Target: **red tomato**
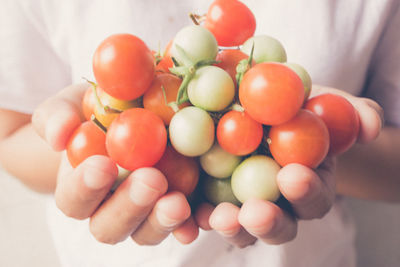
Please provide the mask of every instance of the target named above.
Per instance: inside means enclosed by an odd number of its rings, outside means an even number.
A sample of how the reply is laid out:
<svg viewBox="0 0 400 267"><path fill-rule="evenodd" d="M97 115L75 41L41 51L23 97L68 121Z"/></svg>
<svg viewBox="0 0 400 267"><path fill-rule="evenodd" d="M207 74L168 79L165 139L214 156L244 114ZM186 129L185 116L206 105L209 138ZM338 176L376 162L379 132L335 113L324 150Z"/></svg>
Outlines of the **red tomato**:
<svg viewBox="0 0 400 267"><path fill-rule="evenodd" d="M131 100L140 97L149 87L155 75L155 69L153 55L144 42L136 36L128 34L116 34L105 39L96 50L93 59L93 71L98 84L105 92L114 97L123 100Z"/></svg>
<svg viewBox="0 0 400 267"><path fill-rule="evenodd" d="M218 124L217 129L217 137L219 145L225 150L230 153L236 155L246 155L251 153L257 149L262 140L263 134L263 130L262 125L254 120L244 112L232 110L223 115Z"/></svg>
<svg viewBox="0 0 400 267"><path fill-rule="evenodd" d="M290 163L297 163L302 164L311 168L316 168L324 159L328 153L329 145L329 133L327 128L323 121L316 115L310 111L301 109L294 118L287 122L276 126L272 126L269 133L270 143L269 145L270 151L275 160L282 166L284 166Z"/></svg>
<svg viewBox="0 0 400 267"><path fill-rule="evenodd" d="M231 77L234 82L236 88L237 85L236 80L236 68L240 61L248 58L248 55L239 50L235 49L227 49L220 52L219 52L216 58L216 61L220 61L219 63L215 65L225 70ZM255 62L253 59L253 64L255 64Z"/></svg>
<svg viewBox="0 0 400 267"><path fill-rule="evenodd" d="M163 154L167 143L167 133L163 121L151 111L141 108L132 108L121 113L112 123L107 132L106 139L106 147L110 157L118 164L125 169L132 171L139 168L152 166L159 161Z"/></svg>
<svg viewBox="0 0 400 267"><path fill-rule="evenodd" d="M162 72L166 72L169 73L169 68L172 68L174 65L174 63L173 63L170 51L171 45L172 47L173 40L170 40L165 49L163 57L157 65L156 68L156 70L158 70Z"/></svg>
<svg viewBox="0 0 400 267"><path fill-rule="evenodd" d="M342 96L331 94L323 94L309 99L306 103L305 108L317 114L326 124L329 132L330 142L329 155L337 155L346 151L356 142L359 130L359 119L358 114L353 105Z"/></svg>
<svg viewBox="0 0 400 267"><path fill-rule="evenodd" d="M303 104L304 96L304 87L302 81L296 73L286 66L281 63L261 63L256 65L246 72L241 82L239 89L239 98L242 105L246 111L254 120L267 125L275 125L283 123L293 118Z"/></svg>
<svg viewBox="0 0 400 267"><path fill-rule="evenodd" d="M246 5L239 1L235 0L215 0L210 6L206 15L205 26L208 30L212 32L220 46L238 46L242 44L255 33L256 21L254 16L250 9Z"/></svg>
<svg viewBox="0 0 400 267"><path fill-rule="evenodd" d="M81 124L74 132L70 138L66 148L67 156L71 165L75 168L83 161L87 158L94 155L107 155L106 147L105 146L106 136L104 132L97 126L91 121L86 121Z"/></svg>
<svg viewBox="0 0 400 267"><path fill-rule="evenodd" d="M89 87L86 91L83 98L82 103L82 111L84 116L87 121L91 120L92 113L93 115L94 113L94 109L96 105L96 100L94 96L92 87Z"/></svg>
<svg viewBox="0 0 400 267"><path fill-rule="evenodd" d="M198 163L195 158L187 157L179 153L171 146L167 146L164 154L158 163L154 167L160 170L166 177L168 181L168 191L179 191L183 193L188 197L194 190L198 182L199 176L199 167Z"/></svg>
<svg viewBox="0 0 400 267"><path fill-rule="evenodd" d="M143 97L143 104L144 108L150 110L160 117L164 121L165 125L169 125L170 121L172 117L175 113L171 107L167 106L167 103L175 101L177 96L178 90L181 84L182 80L176 76L171 74L164 73L156 76L151 86L146 92ZM168 102L165 102L164 94L162 90L162 86L165 90L166 97ZM178 107L183 108L189 104L183 104Z"/></svg>

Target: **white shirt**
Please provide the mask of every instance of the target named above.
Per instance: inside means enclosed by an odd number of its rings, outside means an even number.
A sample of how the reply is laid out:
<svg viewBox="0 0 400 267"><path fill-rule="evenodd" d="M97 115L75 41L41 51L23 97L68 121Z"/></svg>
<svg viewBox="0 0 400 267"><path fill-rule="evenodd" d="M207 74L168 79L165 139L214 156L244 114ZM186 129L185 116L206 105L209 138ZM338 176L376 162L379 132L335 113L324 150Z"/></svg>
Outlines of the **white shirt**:
<svg viewBox="0 0 400 267"><path fill-rule="evenodd" d="M179 29L191 23L187 15L191 11L201 14L206 13L210 0L194 1L131 0L97 1L3 0L0 16L0 107L28 113L32 112L35 106L68 84L82 82L81 76L93 79L91 59L97 45L110 34L126 32L139 36L151 48L157 50L159 45L164 46ZM388 123L400 125L400 78L400 54L399 37L400 20L399 1L363 0L297 0L248 0L244 1L253 12L257 21L256 34L267 34L280 40L286 49L288 61L301 64L309 71L314 83L340 88L354 94L361 94L372 97L384 107ZM231 266L311 267L316 266L340 267L355 266L355 258L353 246L354 230L348 215L339 199L331 210L322 220L300 221L297 239L284 245L272 246L259 242L245 249L234 248L226 243L215 232L201 232L199 239L190 245L182 246L171 236L157 247L141 247L128 240L115 246L100 244L89 233L87 221L78 221L66 218L50 200L48 212L49 226L54 236L56 246L63 266Z"/></svg>

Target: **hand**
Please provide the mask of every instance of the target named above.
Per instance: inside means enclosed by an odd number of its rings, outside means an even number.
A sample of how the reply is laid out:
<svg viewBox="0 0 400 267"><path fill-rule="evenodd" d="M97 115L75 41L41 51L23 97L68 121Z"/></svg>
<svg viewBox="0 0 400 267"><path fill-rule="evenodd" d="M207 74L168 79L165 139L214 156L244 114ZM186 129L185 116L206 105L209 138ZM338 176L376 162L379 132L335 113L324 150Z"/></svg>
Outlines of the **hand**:
<svg viewBox="0 0 400 267"><path fill-rule="evenodd" d="M154 245L159 243L172 232L181 243L189 243L196 239L198 232L198 227L190 215L190 207L184 195L179 192L172 192L166 193L168 185L165 176L155 168L144 168L134 171L111 195L110 190L116 179L118 172L116 165L112 160L104 156L91 156L74 169L70 165L64 153L60 165L55 193L56 204L67 216L79 219L90 218L90 230L94 237L101 242L112 244L122 241L131 236L133 240L142 245ZM69 138L74 130L80 125L83 118L81 110L81 100L88 85L74 85L64 89L60 93L46 101L37 108L32 119L34 127L40 136L56 151L64 150Z"/></svg>
<svg viewBox="0 0 400 267"><path fill-rule="evenodd" d="M282 168L278 174L277 179L279 188L283 196L288 200L292 207L293 213L289 213L271 202L252 198L244 203L241 208L229 203L221 203L215 208L208 204L204 203L197 210L195 216L198 225L205 230L214 229L224 237L228 242L239 247L246 247L259 240L269 244L282 244L295 238L297 231L297 220L302 219L306 220L323 217L330 209L335 199L335 174L336 158L328 157L314 170L299 164L289 164ZM357 142L366 143L370 142L378 136L383 124L383 110L377 103L369 99L356 97L337 89L318 86L312 90L312 96L324 93L332 93L341 95L348 99L358 111L360 119L360 131Z"/></svg>

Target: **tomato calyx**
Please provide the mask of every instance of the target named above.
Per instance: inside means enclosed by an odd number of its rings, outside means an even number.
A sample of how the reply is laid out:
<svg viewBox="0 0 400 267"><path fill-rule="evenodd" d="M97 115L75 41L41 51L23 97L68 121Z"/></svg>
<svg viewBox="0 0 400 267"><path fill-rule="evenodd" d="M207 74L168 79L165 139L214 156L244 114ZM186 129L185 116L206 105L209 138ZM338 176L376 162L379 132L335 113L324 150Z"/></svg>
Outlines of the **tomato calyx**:
<svg viewBox="0 0 400 267"><path fill-rule="evenodd" d="M252 66L253 57L254 47L254 41L253 43L249 57L246 59L241 60L237 66L236 69L237 74L236 75L237 86L239 87L241 82L244 75Z"/></svg>
<svg viewBox="0 0 400 267"><path fill-rule="evenodd" d="M215 60L201 60L197 62L193 62L188 56L184 49L175 43L176 50L182 60L183 64L181 67L178 63L174 57L172 57L175 67L169 69L171 73L172 73L182 78L184 78L178 91L177 98L175 104L179 105L185 102L189 101L188 93L187 92L187 88L189 83L193 78L196 72L196 70L202 67L215 64L219 62Z"/></svg>

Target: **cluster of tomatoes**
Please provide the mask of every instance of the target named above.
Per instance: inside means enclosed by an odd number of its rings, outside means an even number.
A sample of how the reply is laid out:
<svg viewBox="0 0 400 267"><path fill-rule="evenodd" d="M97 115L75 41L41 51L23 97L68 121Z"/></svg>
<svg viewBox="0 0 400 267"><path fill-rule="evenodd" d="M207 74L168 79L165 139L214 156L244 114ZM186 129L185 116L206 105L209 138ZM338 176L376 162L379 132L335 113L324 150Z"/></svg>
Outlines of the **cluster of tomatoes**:
<svg viewBox="0 0 400 267"><path fill-rule="evenodd" d="M276 181L276 176L281 167L291 163L299 163L315 169L328 154L336 155L349 149L355 143L358 133L358 115L352 105L343 97L330 94L321 95L308 99L311 88L311 78L302 66L287 62L285 50L279 41L267 35L254 36L256 24L254 15L242 2L235 0L216 0L209 8L208 13L202 17L191 15L196 25L188 26L180 30L168 45L163 57L151 51L141 39L129 34L116 34L105 39L96 50L93 59L93 71L97 82L86 92L83 102L83 111L88 121L82 123L71 137L66 152L73 168L88 157L95 154L106 155L115 161L120 168L120 182L133 170L143 167L155 166L165 174L169 184L169 190L178 190L189 196L197 187L205 198L213 204L228 201L239 205L251 197L276 201L280 194Z"/></svg>

